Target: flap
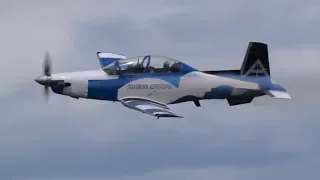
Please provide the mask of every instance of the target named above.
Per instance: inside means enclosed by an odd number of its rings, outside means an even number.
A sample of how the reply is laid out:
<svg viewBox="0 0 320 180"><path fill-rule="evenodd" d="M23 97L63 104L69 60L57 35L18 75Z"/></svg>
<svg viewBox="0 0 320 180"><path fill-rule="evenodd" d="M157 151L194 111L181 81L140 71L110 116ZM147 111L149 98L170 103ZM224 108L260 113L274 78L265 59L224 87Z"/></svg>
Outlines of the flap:
<svg viewBox="0 0 320 180"><path fill-rule="evenodd" d="M127 98L123 98L119 100L123 105L132 109L157 117L178 117L182 118L182 116L180 116L171 111L166 105L160 102L155 101L138 97L129 97Z"/></svg>
<svg viewBox="0 0 320 180"><path fill-rule="evenodd" d="M108 65L112 63L117 60L124 59L126 59L126 57L122 55L113 53L109 53L97 52L97 55L99 59L99 61L101 68L103 68Z"/></svg>

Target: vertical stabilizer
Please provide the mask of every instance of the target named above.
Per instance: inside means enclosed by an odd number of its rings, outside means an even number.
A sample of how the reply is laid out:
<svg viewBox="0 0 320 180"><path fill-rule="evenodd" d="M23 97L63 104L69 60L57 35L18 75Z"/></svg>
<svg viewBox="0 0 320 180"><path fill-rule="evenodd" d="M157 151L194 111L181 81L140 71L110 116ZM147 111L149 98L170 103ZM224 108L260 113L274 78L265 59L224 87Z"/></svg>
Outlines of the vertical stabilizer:
<svg viewBox="0 0 320 180"><path fill-rule="evenodd" d="M259 76L257 77L266 76L270 76L270 69L268 51L268 45L260 42L250 42L247 49L240 72L242 76Z"/></svg>

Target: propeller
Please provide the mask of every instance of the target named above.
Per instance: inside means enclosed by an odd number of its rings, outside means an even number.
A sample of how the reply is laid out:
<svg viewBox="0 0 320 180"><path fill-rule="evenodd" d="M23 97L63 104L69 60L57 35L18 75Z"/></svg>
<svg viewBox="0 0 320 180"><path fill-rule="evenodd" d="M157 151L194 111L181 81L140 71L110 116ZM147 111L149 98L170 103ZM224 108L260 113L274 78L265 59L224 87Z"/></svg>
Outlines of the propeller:
<svg viewBox="0 0 320 180"><path fill-rule="evenodd" d="M63 92L63 88L71 86L71 83L64 80L64 78L57 78L52 79L51 75L52 71L52 61L49 52L46 52L45 55L43 63L43 75L36 78L35 81L40 84L44 86L44 88L43 95L46 101L47 102L48 102L50 90L49 89L50 87L54 87L56 89L60 91L61 89Z"/></svg>
<svg viewBox="0 0 320 180"><path fill-rule="evenodd" d="M47 81L47 83L45 83L44 88L44 97L46 102L48 103L49 97L49 89L50 85L49 85L50 83L49 82L51 79L52 66L51 57L49 52L46 52L45 54L43 68L44 72L43 72L46 77Z"/></svg>
<svg viewBox="0 0 320 180"><path fill-rule="evenodd" d="M48 102L49 94L49 88L51 84L51 71L52 73L51 57L49 52L46 52L45 55L43 63L43 74L45 74L41 76L36 78L35 81L40 84L43 85L44 85L44 92L43 94L46 101L47 102Z"/></svg>

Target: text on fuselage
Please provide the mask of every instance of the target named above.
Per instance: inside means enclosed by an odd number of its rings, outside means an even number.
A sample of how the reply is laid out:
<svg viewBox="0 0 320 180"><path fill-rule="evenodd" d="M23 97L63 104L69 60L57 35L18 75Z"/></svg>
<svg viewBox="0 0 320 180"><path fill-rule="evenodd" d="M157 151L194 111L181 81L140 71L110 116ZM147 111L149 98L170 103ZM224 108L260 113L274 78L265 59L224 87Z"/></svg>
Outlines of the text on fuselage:
<svg viewBox="0 0 320 180"><path fill-rule="evenodd" d="M127 89L172 89L172 85L170 84L128 84Z"/></svg>

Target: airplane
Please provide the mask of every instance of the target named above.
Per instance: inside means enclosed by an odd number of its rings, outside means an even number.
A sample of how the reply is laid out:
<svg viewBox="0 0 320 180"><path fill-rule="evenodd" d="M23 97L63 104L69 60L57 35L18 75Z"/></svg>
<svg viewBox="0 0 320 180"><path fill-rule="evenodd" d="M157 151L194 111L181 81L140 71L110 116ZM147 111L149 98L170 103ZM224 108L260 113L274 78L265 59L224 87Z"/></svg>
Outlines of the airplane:
<svg viewBox="0 0 320 180"><path fill-rule="evenodd" d="M77 99L81 98L118 102L122 103L124 106L158 118L163 117L171 117L182 118L184 117L170 110L169 105L193 101L196 107L200 107L200 100L222 99L226 99L230 106L240 105L250 103L255 98L267 95L273 98L280 99L291 99L290 95L285 88L271 79L269 62L268 45L262 42L249 42L247 49L241 68L233 70L199 70L181 61L169 57L154 55L137 56L128 58L122 54L103 52L96 52L101 68L97 70L60 73L52 74L51 59L50 55L47 51L44 61L44 75L37 77L35 81L44 86L44 94L47 99L50 87L55 94L69 96Z"/></svg>

